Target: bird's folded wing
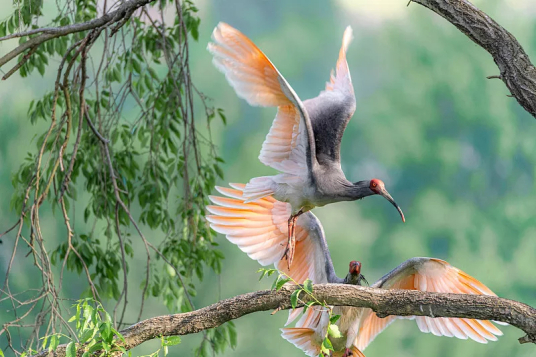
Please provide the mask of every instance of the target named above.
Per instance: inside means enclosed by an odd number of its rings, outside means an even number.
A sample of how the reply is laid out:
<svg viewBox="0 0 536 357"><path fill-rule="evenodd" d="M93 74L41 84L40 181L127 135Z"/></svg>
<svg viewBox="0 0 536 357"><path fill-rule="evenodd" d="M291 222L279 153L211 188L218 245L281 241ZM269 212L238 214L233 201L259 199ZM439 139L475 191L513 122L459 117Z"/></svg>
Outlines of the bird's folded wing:
<svg viewBox="0 0 536 357"><path fill-rule="evenodd" d="M442 260L431 258L413 258L400 265L373 285L373 287L389 289L404 289L434 292L472 294L496 296L493 292L479 281ZM456 337L462 339L470 338L481 343L487 343L488 340L495 341L503 333L490 321L456 318L433 318L425 316L414 316L418 326L422 332L430 332L437 336ZM362 317L359 333L356 342L358 349L363 349L397 317L390 316L386 318L379 318L372 310L368 310Z"/></svg>
<svg viewBox="0 0 536 357"><path fill-rule="evenodd" d="M312 128L309 118L301 101L287 82L267 57L255 44L239 31L224 23L219 23L213 32L212 38L214 42L208 44L208 49L213 56L213 63L224 74L239 96L245 99L250 105L271 106L279 106L277 115L262 147L259 158L261 162L282 172L294 174L297 165L307 165L312 166L315 151ZM306 146L311 146L312 156L306 157ZM283 163L290 159L292 163ZM286 171L291 168L291 172Z"/></svg>

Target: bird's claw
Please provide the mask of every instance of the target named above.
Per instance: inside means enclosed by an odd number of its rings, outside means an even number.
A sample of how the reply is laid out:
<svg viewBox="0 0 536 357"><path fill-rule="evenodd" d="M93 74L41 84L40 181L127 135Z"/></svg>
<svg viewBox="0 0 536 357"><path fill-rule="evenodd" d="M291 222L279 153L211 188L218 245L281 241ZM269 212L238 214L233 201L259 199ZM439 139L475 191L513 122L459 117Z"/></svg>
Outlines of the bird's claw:
<svg viewBox="0 0 536 357"><path fill-rule="evenodd" d="M290 241L287 245L287 246L281 259L286 259L287 261L287 266L289 271L292 264L293 259L294 255L294 246Z"/></svg>

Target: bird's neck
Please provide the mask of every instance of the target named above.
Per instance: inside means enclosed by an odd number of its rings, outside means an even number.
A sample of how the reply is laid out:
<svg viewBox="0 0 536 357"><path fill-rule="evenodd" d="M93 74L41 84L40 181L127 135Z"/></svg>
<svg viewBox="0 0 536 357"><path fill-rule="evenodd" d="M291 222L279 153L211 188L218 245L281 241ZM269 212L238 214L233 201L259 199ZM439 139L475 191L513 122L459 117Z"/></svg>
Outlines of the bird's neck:
<svg viewBox="0 0 536 357"><path fill-rule="evenodd" d="M356 274L348 273L343 282L344 284L359 285L360 285L359 276L359 274Z"/></svg>
<svg viewBox="0 0 536 357"><path fill-rule="evenodd" d="M360 199L375 194L370 190L368 182L364 181L360 181L355 183L345 180L347 182L342 182L341 185L342 195L341 195L344 200L352 201Z"/></svg>

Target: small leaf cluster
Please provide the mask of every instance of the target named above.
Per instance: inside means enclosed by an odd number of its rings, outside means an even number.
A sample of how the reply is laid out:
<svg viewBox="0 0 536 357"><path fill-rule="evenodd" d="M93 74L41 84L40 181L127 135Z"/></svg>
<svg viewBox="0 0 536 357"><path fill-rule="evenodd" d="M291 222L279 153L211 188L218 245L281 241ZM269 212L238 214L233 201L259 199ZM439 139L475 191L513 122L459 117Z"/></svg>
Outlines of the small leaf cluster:
<svg viewBox="0 0 536 357"><path fill-rule="evenodd" d="M305 314L309 308L320 308L326 311L329 315L329 320L321 347L321 352L320 356L330 356L334 349L330 338L341 338L342 336L336 323L339 319L341 315L333 315L333 307L328 305L324 302L318 300L313 293L313 284L311 280L307 278L301 285L284 272L280 272L276 269L271 269L261 268L256 272L261 273L260 280L273 274L279 272L279 274L272 284L272 290L279 291L286 283L290 282L297 286L297 289L292 293L290 298L291 306L294 310L298 305L303 304L303 313ZM305 294L310 298L305 301L299 298Z"/></svg>
<svg viewBox="0 0 536 357"><path fill-rule="evenodd" d="M41 350L55 351L62 339L68 341L66 348L66 357L76 357L78 348L83 350L82 356L87 357L97 352L99 356L107 356L114 352L127 352L117 341L125 342L123 336L114 327L111 317L101 304L88 298L79 300L75 306L76 312L67 322L74 324L76 331L76 340L63 334L55 334L43 337L41 340Z"/></svg>

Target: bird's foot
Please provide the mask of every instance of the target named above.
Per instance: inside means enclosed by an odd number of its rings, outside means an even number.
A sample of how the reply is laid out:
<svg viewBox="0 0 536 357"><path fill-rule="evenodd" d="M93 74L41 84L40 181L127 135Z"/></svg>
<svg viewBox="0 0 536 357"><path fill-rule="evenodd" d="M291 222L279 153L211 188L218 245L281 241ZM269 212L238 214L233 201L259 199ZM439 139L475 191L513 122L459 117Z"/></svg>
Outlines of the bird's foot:
<svg viewBox="0 0 536 357"><path fill-rule="evenodd" d="M353 357L354 355L353 356L353 351L351 349L347 348L345 350L345 354L344 352L343 357Z"/></svg>

